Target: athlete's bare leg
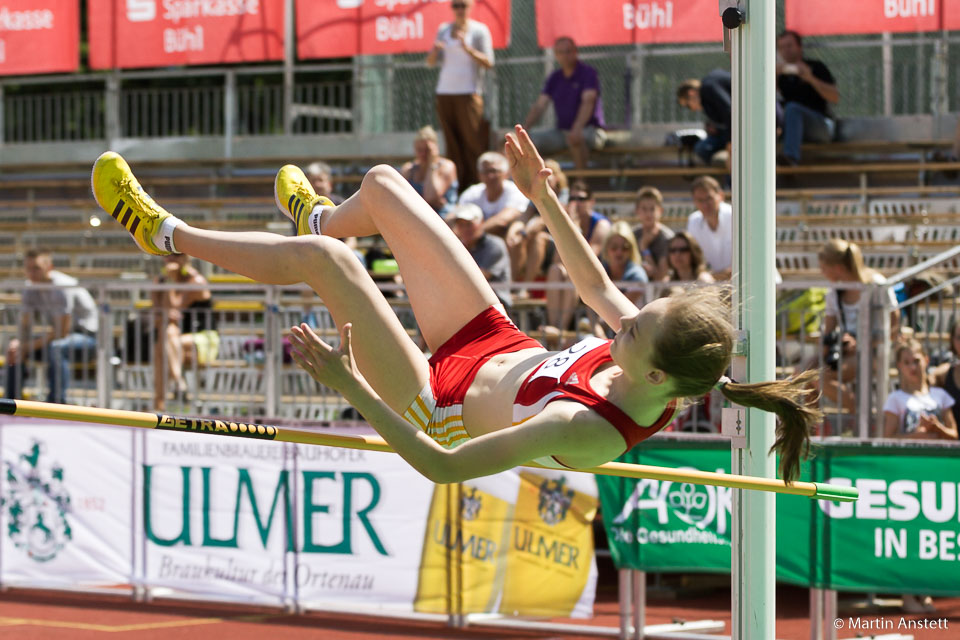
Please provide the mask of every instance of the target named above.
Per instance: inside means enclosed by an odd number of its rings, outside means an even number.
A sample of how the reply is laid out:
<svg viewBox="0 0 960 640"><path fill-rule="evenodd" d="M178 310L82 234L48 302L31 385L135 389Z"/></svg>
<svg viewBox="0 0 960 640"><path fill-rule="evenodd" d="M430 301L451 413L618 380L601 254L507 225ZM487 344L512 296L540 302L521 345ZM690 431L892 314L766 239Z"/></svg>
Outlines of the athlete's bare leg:
<svg viewBox="0 0 960 640"><path fill-rule="evenodd" d="M288 237L270 233L209 231L182 225L174 233L174 241L178 250L266 284L291 284L305 282L321 297L338 326L352 322L353 351L358 367L370 384L391 408L402 414L429 379L429 367L421 351L410 338L363 265L346 245L336 239L314 236Z"/></svg>
<svg viewBox="0 0 960 640"><path fill-rule="evenodd" d="M371 169L364 178L360 190L336 208L325 212L320 220L323 234L339 238L343 237L381 234L395 257L420 329L429 348L434 351L475 316L491 306L500 306L499 301L471 256L443 219L422 199L396 170L384 164Z"/></svg>

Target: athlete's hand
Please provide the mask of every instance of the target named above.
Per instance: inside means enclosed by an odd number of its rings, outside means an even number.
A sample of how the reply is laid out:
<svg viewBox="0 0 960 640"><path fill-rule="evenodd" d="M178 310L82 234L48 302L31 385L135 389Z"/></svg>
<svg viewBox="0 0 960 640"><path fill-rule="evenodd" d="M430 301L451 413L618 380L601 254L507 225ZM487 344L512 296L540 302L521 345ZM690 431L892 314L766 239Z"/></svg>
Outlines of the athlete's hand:
<svg viewBox="0 0 960 640"><path fill-rule="evenodd" d="M291 328L291 343L293 347L291 354L294 360L317 381L342 393L350 385L362 380L361 375L356 367L352 353L351 342L352 325L348 323L341 328L340 346L336 349L323 341L306 323Z"/></svg>
<svg viewBox="0 0 960 640"><path fill-rule="evenodd" d="M505 154L508 159L512 178L515 184L526 197L535 202L548 196L550 190L547 180L552 173L551 169L547 168L541 156L524 128L520 125L516 125L515 132L506 134Z"/></svg>

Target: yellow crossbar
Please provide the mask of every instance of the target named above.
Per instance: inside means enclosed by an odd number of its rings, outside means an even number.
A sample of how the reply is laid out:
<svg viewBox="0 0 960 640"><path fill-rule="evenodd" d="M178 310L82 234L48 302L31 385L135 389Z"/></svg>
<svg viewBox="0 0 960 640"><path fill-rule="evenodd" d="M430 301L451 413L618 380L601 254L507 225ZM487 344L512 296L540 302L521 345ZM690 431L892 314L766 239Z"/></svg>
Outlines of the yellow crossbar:
<svg viewBox="0 0 960 640"><path fill-rule="evenodd" d="M189 417L18 400L0 399L0 414L31 418L39 418L226 436L386 452L394 452L387 442L380 437L322 433L228 420ZM859 497L857 488L810 482L794 482L787 485L783 480L691 470L680 470L655 466L610 462L596 467L572 470L579 472L639 479L651 479L675 482L763 491L839 501L854 501ZM534 462L524 466L544 468Z"/></svg>

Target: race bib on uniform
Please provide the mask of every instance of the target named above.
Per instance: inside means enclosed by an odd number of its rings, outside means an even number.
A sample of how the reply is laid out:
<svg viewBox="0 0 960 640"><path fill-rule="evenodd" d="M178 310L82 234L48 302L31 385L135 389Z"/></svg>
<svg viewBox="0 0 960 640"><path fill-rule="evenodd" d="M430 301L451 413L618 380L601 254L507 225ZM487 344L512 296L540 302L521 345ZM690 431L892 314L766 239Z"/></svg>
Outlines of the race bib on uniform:
<svg viewBox="0 0 960 640"><path fill-rule="evenodd" d="M607 340L591 336L580 341L565 350L558 353L543 363L528 381L529 385L540 378L548 378L559 381L567 371L581 358L592 350L607 343Z"/></svg>

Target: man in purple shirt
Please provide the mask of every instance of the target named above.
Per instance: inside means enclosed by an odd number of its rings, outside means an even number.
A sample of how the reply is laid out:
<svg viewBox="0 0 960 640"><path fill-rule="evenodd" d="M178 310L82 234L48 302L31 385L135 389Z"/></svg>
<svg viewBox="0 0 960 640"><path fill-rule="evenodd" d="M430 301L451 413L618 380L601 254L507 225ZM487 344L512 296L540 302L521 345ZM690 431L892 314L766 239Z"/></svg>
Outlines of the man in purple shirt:
<svg viewBox="0 0 960 640"><path fill-rule="evenodd" d="M603 148L606 138L599 79L596 69L579 61L577 47L571 38L563 36L554 42L554 54L560 68L549 75L540 95L528 113L524 125L528 130L539 121L551 101L553 105L556 117L556 129L530 131L531 138L542 154L547 155L555 153L565 148L569 149L577 168L586 168L589 150Z"/></svg>

